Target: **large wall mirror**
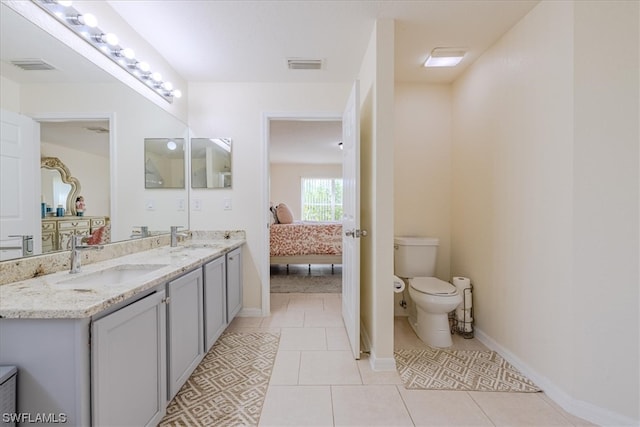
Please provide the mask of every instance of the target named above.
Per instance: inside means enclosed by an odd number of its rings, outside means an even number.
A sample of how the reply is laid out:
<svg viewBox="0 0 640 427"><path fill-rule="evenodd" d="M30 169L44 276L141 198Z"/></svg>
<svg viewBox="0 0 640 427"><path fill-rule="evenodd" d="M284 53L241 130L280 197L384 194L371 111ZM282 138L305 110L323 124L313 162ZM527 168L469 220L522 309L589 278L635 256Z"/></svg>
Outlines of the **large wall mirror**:
<svg viewBox="0 0 640 427"><path fill-rule="evenodd" d="M192 188L231 188L232 184L232 172L231 168L232 164L232 142L231 138L191 138L191 184Z"/></svg>
<svg viewBox="0 0 640 427"><path fill-rule="evenodd" d="M162 191L145 187L145 138L152 136L172 136L186 144L189 134L186 124L125 84L110 75L2 2L0 6L0 78L2 82L0 101L2 109L30 117L41 123L41 136L47 139L33 142L41 146L36 162L42 157L58 157L82 184L82 194L87 202L87 215L98 215L111 218L111 242L140 237L136 231L145 225L153 233L168 233L171 226L189 227L188 196L185 183L188 177L185 171L180 183ZM54 67L50 70L28 71L11 63L24 58L38 58ZM74 132L54 139L49 128L52 123L69 128L71 122L78 123L84 121ZM38 194L28 195L33 201L33 209L40 218L41 186L38 182ZM27 232L39 240L42 235L40 222ZM100 150L90 136L101 132ZM66 214L72 213L75 205L66 203ZM0 192L11 182L0 182ZM90 123L85 121L99 119L102 123ZM50 201L54 208L61 203Z"/></svg>

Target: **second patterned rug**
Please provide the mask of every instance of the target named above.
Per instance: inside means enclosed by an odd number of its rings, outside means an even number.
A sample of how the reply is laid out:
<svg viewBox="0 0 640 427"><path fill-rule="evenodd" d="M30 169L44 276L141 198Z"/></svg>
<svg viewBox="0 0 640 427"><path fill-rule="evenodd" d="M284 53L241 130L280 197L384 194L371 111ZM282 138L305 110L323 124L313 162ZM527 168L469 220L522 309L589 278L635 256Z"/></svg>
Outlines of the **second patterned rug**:
<svg viewBox="0 0 640 427"><path fill-rule="evenodd" d="M172 426L249 426L258 424L279 343L279 334L263 332L246 333L242 332L227 332L220 337L191 376L168 406L166 415L159 425L163 427Z"/></svg>
<svg viewBox="0 0 640 427"><path fill-rule="evenodd" d="M398 371L405 387L409 389L485 391L540 392L539 388L497 353L493 351L465 350L449 350L429 348L421 350L395 350L395 357Z"/></svg>
<svg viewBox="0 0 640 427"><path fill-rule="evenodd" d="M285 275L287 274L271 275L270 284L271 293L340 293L342 290L342 275L339 273L326 275Z"/></svg>

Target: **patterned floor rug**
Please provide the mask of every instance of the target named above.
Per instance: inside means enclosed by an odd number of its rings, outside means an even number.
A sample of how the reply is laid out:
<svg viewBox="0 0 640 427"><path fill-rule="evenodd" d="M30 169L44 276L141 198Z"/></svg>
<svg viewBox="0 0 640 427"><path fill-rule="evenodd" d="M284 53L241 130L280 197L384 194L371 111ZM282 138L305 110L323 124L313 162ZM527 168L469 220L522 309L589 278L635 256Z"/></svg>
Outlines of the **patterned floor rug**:
<svg viewBox="0 0 640 427"><path fill-rule="evenodd" d="M395 357L398 371L406 389L484 391L538 392L542 390L494 351L462 350L447 350L430 348L422 350L395 350Z"/></svg>
<svg viewBox="0 0 640 427"><path fill-rule="evenodd" d="M257 425L261 412L279 343L279 334L262 332L247 333L243 332L227 332L220 337L188 380L168 406L166 415L159 425L163 427L172 426L240 426Z"/></svg>
<svg viewBox="0 0 640 427"><path fill-rule="evenodd" d="M338 293L342 292L342 275L338 273L337 274L321 275L271 275L270 288L272 293Z"/></svg>

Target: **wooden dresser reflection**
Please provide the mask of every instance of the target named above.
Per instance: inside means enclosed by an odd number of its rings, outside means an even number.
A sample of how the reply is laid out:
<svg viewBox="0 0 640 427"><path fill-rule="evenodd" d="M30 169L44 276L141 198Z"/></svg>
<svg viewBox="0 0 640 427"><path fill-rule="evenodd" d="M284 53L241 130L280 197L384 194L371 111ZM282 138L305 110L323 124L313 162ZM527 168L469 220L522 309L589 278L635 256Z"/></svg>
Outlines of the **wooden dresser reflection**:
<svg viewBox="0 0 640 427"><path fill-rule="evenodd" d="M109 217L73 216L66 216L62 217L49 217L41 219L42 233L42 253L60 250L70 250L72 236L75 235L89 236L102 226L108 225L109 221ZM111 236L107 233L103 243L108 243Z"/></svg>

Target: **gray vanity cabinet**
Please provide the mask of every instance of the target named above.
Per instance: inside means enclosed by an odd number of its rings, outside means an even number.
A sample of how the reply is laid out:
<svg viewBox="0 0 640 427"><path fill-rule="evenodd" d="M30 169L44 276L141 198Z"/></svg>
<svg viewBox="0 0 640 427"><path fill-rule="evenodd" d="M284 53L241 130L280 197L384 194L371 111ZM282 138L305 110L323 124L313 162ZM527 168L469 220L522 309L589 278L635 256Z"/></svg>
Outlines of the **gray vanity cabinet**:
<svg viewBox="0 0 640 427"><path fill-rule="evenodd" d="M167 324L168 336L168 400L172 399L189 377L204 355L203 324L203 276L201 267L168 283L167 288L168 302L167 306L168 314Z"/></svg>
<svg viewBox="0 0 640 427"><path fill-rule="evenodd" d="M141 426L156 426L165 414L166 399L166 324L165 291L161 290L93 322L92 327L91 355L92 371L92 425L99 426L132 425Z"/></svg>
<svg viewBox="0 0 640 427"><path fill-rule="evenodd" d="M226 260L223 255L203 266L204 282L204 335L205 353L209 350L227 326L226 281Z"/></svg>
<svg viewBox="0 0 640 427"><path fill-rule="evenodd" d="M227 323L230 323L240 310L242 307L243 294L242 293L242 248L236 248L226 254L227 270Z"/></svg>

